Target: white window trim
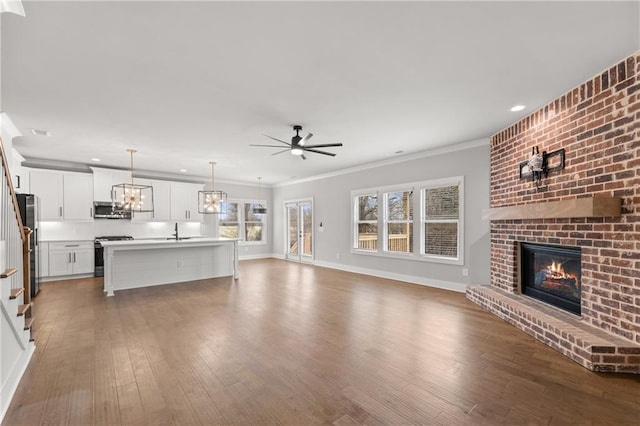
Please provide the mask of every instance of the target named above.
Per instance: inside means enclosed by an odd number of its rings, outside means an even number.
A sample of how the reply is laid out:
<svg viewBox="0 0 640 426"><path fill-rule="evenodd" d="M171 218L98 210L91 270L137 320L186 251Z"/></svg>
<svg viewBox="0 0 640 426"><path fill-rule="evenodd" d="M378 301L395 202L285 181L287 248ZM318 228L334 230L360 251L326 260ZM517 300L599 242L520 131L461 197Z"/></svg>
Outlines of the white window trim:
<svg viewBox="0 0 640 426"><path fill-rule="evenodd" d="M410 220L389 220L388 217L389 213L388 196L389 193L402 192L412 192L410 202L412 205L413 212L416 212L413 205L415 201L414 194L414 187L404 187L405 189L387 190L382 193L383 203L383 212L382 223L383 229L382 233L383 237L382 246L382 253L398 255L403 257L412 256L415 252L415 237L414 239L414 243L411 252L401 252L389 250L388 245L389 241L388 224L411 224L414 235L415 236L415 216Z"/></svg>
<svg viewBox="0 0 640 426"><path fill-rule="evenodd" d="M244 241L246 220L244 210L244 204L260 204L269 211L266 200L248 199L226 199L227 203L238 203L238 239L239 237L238 245L243 246L256 246L267 245L268 226L268 222L266 219L262 221L263 228L262 233L262 241ZM220 216L216 214L216 228L218 228L220 223ZM219 228L215 234L219 235ZM254 221L249 223L255 223Z"/></svg>
<svg viewBox="0 0 640 426"><path fill-rule="evenodd" d="M372 256L455 265L464 265L464 175L452 177L377 187L361 189L351 191L351 242L351 253ZM448 186L457 185L459 189L458 248L458 258L453 258L424 254L423 243L425 234L424 189ZM380 203L385 193L403 191L414 190L412 198L413 206L413 224L414 240L413 253L386 252L386 211L381 212ZM376 194L378 198L378 247L376 251L357 248L357 208L356 197L363 195L371 195ZM381 208L386 210L386 200L383 200L384 204Z"/></svg>
<svg viewBox="0 0 640 426"><path fill-rule="evenodd" d="M439 179L425 182L420 188L419 202L420 204L420 224L419 255L425 259L433 262L456 265L464 265L464 175L455 177ZM425 253L424 246L425 234L426 230L424 225L427 221L426 214L424 210L424 203L425 189L439 188L448 186L458 186L459 196L459 216L457 220L430 220L429 222L434 223L438 222L445 223L458 223L458 229L457 242L458 252L457 258L431 255Z"/></svg>
<svg viewBox="0 0 640 426"><path fill-rule="evenodd" d="M376 253L377 250L364 249L358 248L358 225L361 223L375 223L378 227L377 231L378 244L378 248L380 247L379 242L381 241L380 236L381 231L379 226L380 214L380 198L377 189L373 190L368 190L352 191L351 196L352 201L351 218L351 229L352 237L351 250L354 251L366 253ZM357 201L360 196L365 196L376 195L377 199L378 219L375 221L360 221L359 218L358 208L359 206Z"/></svg>

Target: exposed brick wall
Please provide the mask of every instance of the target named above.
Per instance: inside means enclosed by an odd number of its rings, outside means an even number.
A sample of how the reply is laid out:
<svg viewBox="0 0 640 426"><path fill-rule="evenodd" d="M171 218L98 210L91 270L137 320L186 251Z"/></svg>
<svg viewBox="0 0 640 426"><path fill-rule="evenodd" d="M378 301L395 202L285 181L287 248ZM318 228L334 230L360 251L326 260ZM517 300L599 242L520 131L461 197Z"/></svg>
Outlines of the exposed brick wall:
<svg viewBox="0 0 640 426"><path fill-rule="evenodd" d="M596 327L640 344L640 51L632 55L491 138L491 207L495 207L587 197L614 196L624 199L622 217L491 221L491 285L510 292L517 292L517 242L522 241L582 247L582 319ZM550 174L538 189L530 180L519 180L518 164L528 158L534 146L548 152L564 147L566 154L566 169Z"/></svg>

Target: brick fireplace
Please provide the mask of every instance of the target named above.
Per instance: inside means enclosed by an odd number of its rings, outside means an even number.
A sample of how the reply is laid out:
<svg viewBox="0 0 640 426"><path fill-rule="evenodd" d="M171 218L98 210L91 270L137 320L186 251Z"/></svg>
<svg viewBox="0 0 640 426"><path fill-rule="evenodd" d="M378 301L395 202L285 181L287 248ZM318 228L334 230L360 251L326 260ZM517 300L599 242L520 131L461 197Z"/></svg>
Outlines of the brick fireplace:
<svg viewBox="0 0 640 426"><path fill-rule="evenodd" d="M470 286L467 291L468 298L582 365L594 371L640 373L640 51L628 57L491 138L491 210L486 214L491 223L491 282L489 286ZM569 313L527 296L521 291L520 268L520 247L522 243L576 247L581 254L580 314ZM565 168L551 173L536 185L532 180L520 176L518 164L529 157L535 147L550 152L565 148ZM617 213L599 208L600 204L617 207ZM591 209L574 208L578 205L589 204Z"/></svg>

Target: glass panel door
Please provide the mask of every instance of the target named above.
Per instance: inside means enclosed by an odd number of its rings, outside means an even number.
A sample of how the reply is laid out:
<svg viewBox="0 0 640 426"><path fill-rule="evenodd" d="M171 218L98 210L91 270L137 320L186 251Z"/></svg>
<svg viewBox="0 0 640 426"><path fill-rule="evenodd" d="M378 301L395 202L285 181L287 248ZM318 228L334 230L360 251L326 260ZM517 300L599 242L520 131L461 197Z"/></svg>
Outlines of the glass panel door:
<svg viewBox="0 0 640 426"><path fill-rule="evenodd" d="M299 237L298 239L299 231L299 223L298 219L299 215L299 211L297 203L291 203L286 205L287 219L287 235L288 246L286 257L289 259L299 260L300 256Z"/></svg>
<svg viewBox="0 0 640 426"><path fill-rule="evenodd" d="M312 207L311 202L306 202L304 203L300 203L300 208L302 227L303 240L302 255L305 256L312 256L313 252L312 248L313 246L312 234L313 228Z"/></svg>
<svg viewBox="0 0 640 426"><path fill-rule="evenodd" d="M313 208L311 200L291 202L285 204L287 219L287 247L286 258L290 260L303 261L311 261L313 258Z"/></svg>

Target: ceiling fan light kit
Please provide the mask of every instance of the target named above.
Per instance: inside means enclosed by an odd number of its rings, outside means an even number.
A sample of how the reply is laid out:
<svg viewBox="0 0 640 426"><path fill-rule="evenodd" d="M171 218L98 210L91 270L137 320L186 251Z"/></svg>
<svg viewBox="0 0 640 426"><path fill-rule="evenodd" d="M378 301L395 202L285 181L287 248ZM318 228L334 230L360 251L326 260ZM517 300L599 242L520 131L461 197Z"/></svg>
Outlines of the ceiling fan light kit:
<svg viewBox="0 0 640 426"><path fill-rule="evenodd" d="M223 191L216 191L214 184L214 167L216 162L210 160L211 168L211 190L206 190L198 191L198 212L204 214L219 214L221 211L221 204L227 201L227 194Z"/></svg>
<svg viewBox="0 0 640 426"><path fill-rule="evenodd" d="M288 147L286 148L280 145L251 144L251 146L267 147L276 148L280 148L281 150L272 154L273 155L277 155L289 151L292 155L299 156L304 160L306 159L304 154L308 152L331 156L335 156L337 154L319 150L316 148L337 147L343 146L343 143L320 144L314 145L307 145L308 140L314 135L310 133L303 137L298 133L302 130L302 126L294 124L293 129L297 134L291 138L291 143L285 142L284 140L278 139L268 135L263 135Z"/></svg>
<svg viewBox="0 0 640 426"><path fill-rule="evenodd" d="M154 212L153 193L153 187L149 185L140 185L134 183L133 170L133 156L138 151L131 149L126 150L130 154L131 182L114 185L112 187L112 209L114 212L127 213L129 212L136 213Z"/></svg>

